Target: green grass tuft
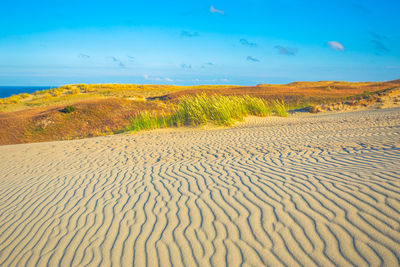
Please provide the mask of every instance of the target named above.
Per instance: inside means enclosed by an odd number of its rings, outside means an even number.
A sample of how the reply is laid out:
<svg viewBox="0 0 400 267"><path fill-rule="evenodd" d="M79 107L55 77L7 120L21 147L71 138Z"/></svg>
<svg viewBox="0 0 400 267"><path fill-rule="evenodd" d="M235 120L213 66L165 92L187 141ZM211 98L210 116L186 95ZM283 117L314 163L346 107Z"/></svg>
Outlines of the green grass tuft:
<svg viewBox="0 0 400 267"><path fill-rule="evenodd" d="M280 100L275 100L272 102L272 106L274 113L278 116L283 117L287 117L288 115L288 111L287 113L288 108L285 104L284 101Z"/></svg>
<svg viewBox="0 0 400 267"><path fill-rule="evenodd" d="M67 106L65 107L63 108L65 109L60 110L64 113L71 113L75 111L76 110L75 107L71 106Z"/></svg>
<svg viewBox="0 0 400 267"><path fill-rule="evenodd" d="M138 113L135 117L130 120L130 125L125 129L129 131L136 131L154 129L175 126L179 127L184 125L197 126L206 124L210 122L216 125L222 125L227 126L231 125L236 121L242 121L246 115L266 116L271 114L271 109L267 102L259 98L247 96L209 96L203 94L194 96L186 96L182 97L173 110L172 114L160 114L145 112ZM283 104L283 102L278 102Z"/></svg>
<svg viewBox="0 0 400 267"><path fill-rule="evenodd" d="M151 112L144 111L146 112L141 112L136 115L135 117L130 120L130 124L127 128L128 131L133 131L148 130L153 129L160 128L159 118L158 117L155 112Z"/></svg>

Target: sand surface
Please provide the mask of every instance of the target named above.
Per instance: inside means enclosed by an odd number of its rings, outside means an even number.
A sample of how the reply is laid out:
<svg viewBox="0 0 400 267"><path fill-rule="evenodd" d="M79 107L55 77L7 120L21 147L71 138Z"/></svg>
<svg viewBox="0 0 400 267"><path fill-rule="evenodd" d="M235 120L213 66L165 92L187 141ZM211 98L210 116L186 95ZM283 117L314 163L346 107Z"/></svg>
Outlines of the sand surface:
<svg viewBox="0 0 400 267"><path fill-rule="evenodd" d="M322 266L379 265L396 266L400 265L400 108L335 114L309 115L286 118L251 118L245 123L229 129L166 131L104 137L81 140L5 146L0 147L0 266L171 266L269 266L289 265Z"/></svg>

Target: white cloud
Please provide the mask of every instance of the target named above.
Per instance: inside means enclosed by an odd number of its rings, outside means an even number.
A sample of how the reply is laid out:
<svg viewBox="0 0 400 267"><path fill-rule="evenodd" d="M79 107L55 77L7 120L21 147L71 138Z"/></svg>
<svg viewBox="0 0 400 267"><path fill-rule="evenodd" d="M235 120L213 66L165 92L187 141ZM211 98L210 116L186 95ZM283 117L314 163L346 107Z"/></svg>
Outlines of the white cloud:
<svg viewBox="0 0 400 267"><path fill-rule="evenodd" d="M344 46L340 43L336 41L328 41L326 44L333 49L339 51L343 51L345 50Z"/></svg>
<svg viewBox="0 0 400 267"><path fill-rule="evenodd" d="M218 13L222 15L223 15L226 13L222 10L217 9L213 6L210 6L209 12L210 11L212 13Z"/></svg>
<svg viewBox="0 0 400 267"><path fill-rule="evenodd" d="M173 82L173 80L167 77L166 76L165 81L172 82Z"/></svg>

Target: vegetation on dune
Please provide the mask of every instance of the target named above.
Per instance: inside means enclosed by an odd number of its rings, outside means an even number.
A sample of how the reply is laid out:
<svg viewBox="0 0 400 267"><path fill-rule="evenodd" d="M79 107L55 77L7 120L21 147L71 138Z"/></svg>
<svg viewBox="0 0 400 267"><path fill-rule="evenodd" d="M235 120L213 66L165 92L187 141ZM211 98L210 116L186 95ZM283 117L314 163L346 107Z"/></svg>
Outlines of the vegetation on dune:
<svg viewBox="0 0 400 267"><path fill-rule="evenodd" d="M75 107L71 106L67 106L61 110L62 112L67 113L71 113L75 111Z"/></svg>
<svg viewBox="0 0 400 267"><path fill-rule="evenodd" d="M154 112L160 113L163 109L168 110L169 106L157 101L137 102L115 98L110 98L106 99L98 99L76 103L71 105L76 111L68 113L61 112L66 106L60 106L45 108L36 108L14 112L0 113L0 145L9 144L75 139L95 136L99 136L122 132L125 126L129 124L129 120L136 114L143 111Z"/></svg>
<svg viewBox="0 0 400 267"><path fill-rule="evenodd" d="M133 117L130 121L130 124L122 131L137 131L154 129L167 127L168 125L166 122L166 116L160 115L156 115L158 114L154 112L142 111L144 112L140 112Z"/></svg>
<svg viewBox="0 0 400 267"><path fill-rule="evenodd" d="M154 97L171 93L183 90L209 90L216 90L233 87L235 86L221 85L187 86L161 85L147 85L125 84L75 84L73 85L64 85L57 88L37 91L31 94L24 93L0 99L0 111L14 111L26 109L34 107L43 107L55 105L59 105L72 104L87 99L121 98L139 101L138 100L142 101L149 97Z"/></svg>
<svg viewBox="0 0 400 267"><path fill-rule="evenodd" d="M178 103L173 117L176 125L191 125L195 126L205 124L208 122L212 122L217 125L230 125L237 120L243 120L244 116L248 115L265 116L270 114L270 108L266 102L261 99L248 96L217 96L217 95L209 97L203 93L202 95L182 97Z"/></svg>
<svg viewBox="0 0 400 267"><path fill-rule="evenodd" d="M284 101L280 100L274 100L272 103L273 111L274 111L276 115L283 117L287 117L288 115L288 108Z"/></svg>
<svg viewBox="0 0 400 267"><path fill-rule="evenodd" d="M214 89L182 90L173 92L159 99L175 102L182 96L193 95L204 93L211 95L215 94L229 96L239 96L248 95L254 97L258 97L270 101L277 99L283 100L291 109L304 108L314 104L324 104L336 102L345 101L358 95L368 92L375 94L380 91L393 87L399 87L398 81L380 82L355 82L357 83L349 82L322 81L324 82L297 82L286 84L271 85L266 84L262 84L255 86L248 86Z"/></svg>
<svg viewBox="0 0 400 267"><path fill-rule="evenodd" d="M52 89L37 91L31 94L24 93L0 99L0 111L14 111L38 107L45 107L55 105L70 105L88 99L102 99L111 97L138 101L148 99L159 99L165 101L177 102L182 96L189 95L195 95L206 93L209 95L248 95L261 98L268 100L281 99L291 107L303 108L312 104L317 104L341 101L353 96L360 95L364 92L368 92L372 94L377 91L399 85L398 81L358 83L327 81L320 82L295 82L287 84L273 85L262 84L254 86L214 85L188 86L160 85L114 84L81 84L65 85Z"/></svg>
<svg viewBox="0 0 400 267"><path fill-rule="evenodd" d="M279 116L287 116L286 105L281 101L270 103L259 98L247 96L219 96L215 95L210 97L205 94L193 96L186 96L181 98L170 114L163 113L161 114L145 112L140 112L131 119L129 125L125 130L132 131L136 131L154 129L175 126L179 127L184 125L195 126L203 125L210 123L221 126L227 126L231 125L236 121L242 121L244 117L249 115L260 116L266 116L271 114L272 110ZM276 106L279 102L279 112Z"/></svg>
<svg viewBox="0 0 400 267"><path fill-rule="evenodd" d="M31 94L23 93L0 99L0 144L9 144L72 139L131 131L170 127L177 127L185 125L195 126L209 123L217 125L231 125L249 115L262 116L273 115L288 116L288 110L307 107L311 107L309 111L317 110L317 105L342 101L353 102L358 99L371 99L388 90L399 87L400 81L361 83L335 82L328 81L326 82L299 82L281 85L236 86L228 85L214 85L192 86L117 84L82 84L66 85L55 88L35 92Z"/></svg>

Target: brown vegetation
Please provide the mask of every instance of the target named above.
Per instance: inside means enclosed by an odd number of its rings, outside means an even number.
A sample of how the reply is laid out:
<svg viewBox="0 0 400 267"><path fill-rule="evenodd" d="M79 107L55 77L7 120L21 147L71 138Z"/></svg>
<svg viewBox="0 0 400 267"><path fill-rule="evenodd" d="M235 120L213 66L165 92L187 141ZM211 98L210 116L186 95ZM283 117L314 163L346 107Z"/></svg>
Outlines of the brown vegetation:
<svg viewBox="0 0 400 267"><path fill-rule="evenodd" d="M365 92L375 92L398 86L400 86L400 80L394 80L396 81L382 82L370 82L356 83L331 81L323 82L295 82L283 85L271 85L261 84L256 86L227 88L215 89L211 88L183 90L171 93L158 97L154 97L151 99L157 99L176 102L182 95L195 95L203 93L210 95L218 94L221 95L248 95L269 100L274 99L279 99L284 101L292 107L301 107L308 106L312 104L330 103L349 99L358 95L361 95Z"/></svg>
<svg viewBox="0 0 400 267"><path fill-rule="evenodd" d="M335 107L328 107L334 103L350 103L362 99L375 99L380 102L378 95L382 92L387 92L400 87L400 80L385 82L352 83L346 82L296 82L284 85L261 85L249 87L233 86L185 86L149 85L120 85L116 84L78 85L66 85L58 88L36 92L32 94L21 94L0 100L0 145L20 143L73 139L117 133L126 128L131 118L143 111L148 112L170 112L173 105L183 96L204 94L229 96L234 95L258 97L268 100L282 99L291 108L312 107L309 111L330 110L335 110ZM76 109L72 112L61 112L67 105Z"/></svg>
<svg viewBox="0 0 400 267"><path fill-rule="evenodd" d="M6 113L0 113L0 145L10 144L72 139L112 134L118 132L128 124L131 117L141 111L147 110L154 111L165 109L164 103L154 102L135 102L121 99L111 98L109 99L80 102L73 105L75 111L68 113L62 112L65 106L58 106L47 108L39 108L19 111Z"/></svg>

